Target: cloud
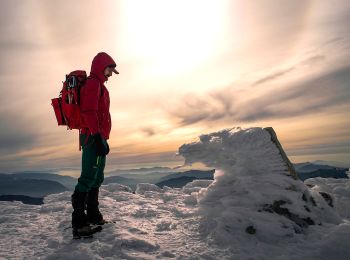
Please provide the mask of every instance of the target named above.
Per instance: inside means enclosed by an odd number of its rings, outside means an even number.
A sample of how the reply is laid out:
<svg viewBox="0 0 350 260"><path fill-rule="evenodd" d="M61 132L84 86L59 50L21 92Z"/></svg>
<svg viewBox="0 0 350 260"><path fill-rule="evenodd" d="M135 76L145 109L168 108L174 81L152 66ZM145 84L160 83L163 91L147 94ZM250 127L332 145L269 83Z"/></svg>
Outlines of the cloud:
<svg viewBox="0 0 350 260"><path fill-rule="evenodd" d="M307 58L299 63L286 69L271 73L259 79L252 84L254 86L262 84L276 79L281 78L286 75L298 69L303 66L311 66L316 64L320 62L325 60L325 56L321 55L316 55Z"/></svg>
<svg viewBox="0 0 350 260"><path fill-rule="evenodd" d="M343 142L341 143L332 143L320 144L308 145L301 148L294 148L288 149L288 154L292 156L297 155L319 154L317 155L326 154L350 154L350 142Z"/></svg>
<svg viewBox="0 0 350 260"><path fill-rule="evenodd" d="M143 154L131 155L127 155L123 156L119 154L116 157L113 153L109 158L109 163L112 165L118 165L135 164L135 162L139 164L146 163L152 163L155 165L161 165L165 162L171 162L179 164L179 163L183 161L183 159L177 156L176 155L176 151L171 152L167 151L166 152L152 153Z"/></svg>
<svg viewBox="0 0 350 260"><path fill-rule="evenodd" d="M340 42L344 40L346 38L342 37L337 36L337 37L332 38L325 43L326 44L331 44Z"/></svg>
<svg viewBox="0 0 350 260"><path fill-rule="evenodd" d="M229 87L203 97L193 96L191 105L185 102L173 110L169 112L171 117L175 117L180 123L180 125L189 125L202 122L224 120L232 123L232 121L249 122L260 120L285 118L308 114L326 109L341 104L347 104L350 97L350 90L348 87L350 80L350 66L346 66L323 74L308 80L272 89L270 88L263 89L261 93L257 94L255 88L248 87L239 91L233 91Z"/></svg>
<svg viewBox="0 0 350 260"><path fill-rule="evenodd" d="M26 149L34 145L36 140L38 136L34 134L25 127L21 123L16 120L13 114L8 114L0 113L0 122L1 120L0 129L0 152L3 153L3 152L7 154L15 151L22 150Z"/></svg>
<svg viewBox="0 0 350 260"><path fill-rule="evenodd" d="M49 39L55 46L65 46L66 49L75 46L89 44L89 43L93 37L95 42L97 38L102 40L100 37L104 30L98 27L103 25L104 17L100 15L99 19L90 19L92 18L96 18L96 14L104 11L105 6L103 3L96 1L89 1L85 2L79 1L59 1L56 0L52 1L43 1L40 5L37 11L45 26L43 26L44 32L47 33ZM78 10L82 10L83 7L84 11L76 11Z"/></svg>
<svg viewBox="0 0 350 260"><path fill-rule="evenodd" d="M20 68L22 69L27 67L26 65L28 61L28 53L39 50L45 46L42 42L35 38L36 32L32 26L23 26L23 24L31 25L28 16L28 12L30 12L30 1L23 2L15 1L4 1L1 3L0 16L0 33L2 36L0 39L0 76L8 76L15 72ZM29 8L26 13L26 8Z"/></svg>
<svg viewBox="0 0 350 260"><path fill-rule="evenodd" d="M253 84L254 86L257 85L265 83L269 81L274 80L281 77L290 72L294 70L296 68L294 67L290 67L290 68L278 72L274 72L273 74L266 76L258 80L254 83Z"/></svg>
<svg viewBox="0 0 350 260"><path fill-rule="evenodd" d="M156 134L156 133L155 129L154 129L150 127L144 127L140 129L142 130L141 131L147 135L145 136L152 136Z"/></svg>
<svg viewBox="0 0 350 260"><path fill-rule="evenodd" d="M300 65L313 65L320 62L325 60L327 58L323 55L316 55L311 57L310 57L301 62Z"/></svg>

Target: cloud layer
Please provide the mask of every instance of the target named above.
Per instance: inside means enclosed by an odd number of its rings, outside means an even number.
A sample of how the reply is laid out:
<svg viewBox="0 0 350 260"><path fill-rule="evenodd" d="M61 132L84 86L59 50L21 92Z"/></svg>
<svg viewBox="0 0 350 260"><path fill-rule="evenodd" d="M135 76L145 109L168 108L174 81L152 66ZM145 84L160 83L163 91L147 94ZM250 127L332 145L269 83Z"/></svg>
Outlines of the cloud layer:
<svg viewBox="0 0 350 260"><path fill-rule="evenodd" d="M277 72L263 77L250 86L236 90L235 86L227 87L200 97L195 95L185 97L184 102L180 104L174 109L170 110L170 116L175 118L179 121L181 126L191 125L200 122L226 120L232 122L251 122L260 120L279 119L293 117L326 110L331 107L347 104L350 97L349 81L350 83L350 64L347 66L325 71L318 75L296 82L291 83L284 81L273 87L267 85L274 80L281 79L288 74L298 69L296 66L283 71ZM310 64L324 60L324 56L316 56L302 62L302 64ZM259 90L256 89L258 84Z"/></svg>

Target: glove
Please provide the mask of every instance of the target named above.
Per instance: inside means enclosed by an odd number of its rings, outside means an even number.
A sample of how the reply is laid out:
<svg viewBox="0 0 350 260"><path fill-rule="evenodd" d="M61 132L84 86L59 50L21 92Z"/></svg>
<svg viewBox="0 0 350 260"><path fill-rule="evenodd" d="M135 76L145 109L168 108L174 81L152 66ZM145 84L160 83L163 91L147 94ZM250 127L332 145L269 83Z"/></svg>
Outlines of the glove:
<svg viewBox="0 0 350 260"><path fill-rule="evenodd" d="M106 139L105 144L106 142L106 155L109 154L110 148L109 149L109 145Z"/></svg>
<svg viewBox="0 0 350 260"><path fill-rule="evenodd" d="M96 145L96 155L99 156L104 156L109 152L109 146L108 148L108 152L107 151L107 147L104 143L104 141L100 133L96 133L98 134L93 135L93 139Z"/></svg>

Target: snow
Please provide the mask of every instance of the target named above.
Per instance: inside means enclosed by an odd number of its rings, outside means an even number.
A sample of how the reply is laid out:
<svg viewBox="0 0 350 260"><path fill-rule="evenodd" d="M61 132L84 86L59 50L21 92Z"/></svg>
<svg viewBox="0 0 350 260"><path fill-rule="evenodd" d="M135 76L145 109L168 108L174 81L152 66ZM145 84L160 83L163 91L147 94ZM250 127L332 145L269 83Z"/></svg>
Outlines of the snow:
<svg viewBox="0 0 350 260"><path fill-rule="evenodd" d="M292 178L286 163L267 130L260 128L241 129L235 128L200 136L198 141L184 145L179 148L179 154L184 156L186 164L200 162L216 169L214 180L196 180L181 188L160 188L152 184L139 184L134 194L127 186L116 184L103 185L101 189L100 208L105 218L116 222L105 224L103 230L90 239L73 240L70 227L71 206L70 201L71 191L47 196L43 205L26 205L19 202L0 202L0 258L11 259L170 259L350 259L350 181L346 179L309 179L304 183ZM290 218L272 211L273 205L283 202L278 210L289 211ZM332 199L334 206L330 206L319 192L327 193ZM312 218L314 225L299 221Z"/></svg>
<svg viewBox="0 0 350 260"><path fill-rule="evenodd" d="M322 178L318 177L318 178L309 179L305 181L306 184L312 186L310 190L316 194L320 192L324 192L331 195L332 199L334 202L334 210L344 219L350 219L350 183L349 179Z"/></svg>
<svg viewBox="0 0 350 260"><path fill-rule="evenodd" d="M138 183L136 190L134 191L138 194L143 194L153 192L160 192L163 190L157 186L158 185L145 183L140 183L139 185Z"/></svg>
<svg viewBox="0 0 350 260"><path fill-rule="evenodd" d="M131 259L180 258L187 259L192 255L214 257L215 250L201 251L206 245L195 231L198 225L199 219L195 205L190 206L183 201L190 195L184 193L180 190L147 191L143 194L134 193L115 187L119 184L112 184L117 191L110 191L111 185L103 186L101 192L100 208L106 218L117 222L105 224L103 232L95 234L94 239L72 240L70 225L70 219L71 209L69 192L51 195L45 198L45 204L39 206L22 204L17 202L1 202L0 214L7 217L1 219L0 256L7 259L28 257L33 258L58 259Z"/></svg>

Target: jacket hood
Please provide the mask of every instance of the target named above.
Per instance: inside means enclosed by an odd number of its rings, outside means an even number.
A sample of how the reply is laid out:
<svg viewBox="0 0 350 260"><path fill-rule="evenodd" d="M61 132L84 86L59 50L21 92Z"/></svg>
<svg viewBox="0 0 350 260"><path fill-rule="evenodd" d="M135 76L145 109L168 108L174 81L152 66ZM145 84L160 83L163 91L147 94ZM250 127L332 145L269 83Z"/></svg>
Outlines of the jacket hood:
<svg viewBox="0 0 350 260"><path fill-rule="evenodd" d="M102 84L106 81L109 79L104 75L104 71L107 66L111 65L116 66L116 64L114 60L108 54L104 52L99 52L94 58L92 62L90 75L91 74L92 74L96 76Z"/></svg>

